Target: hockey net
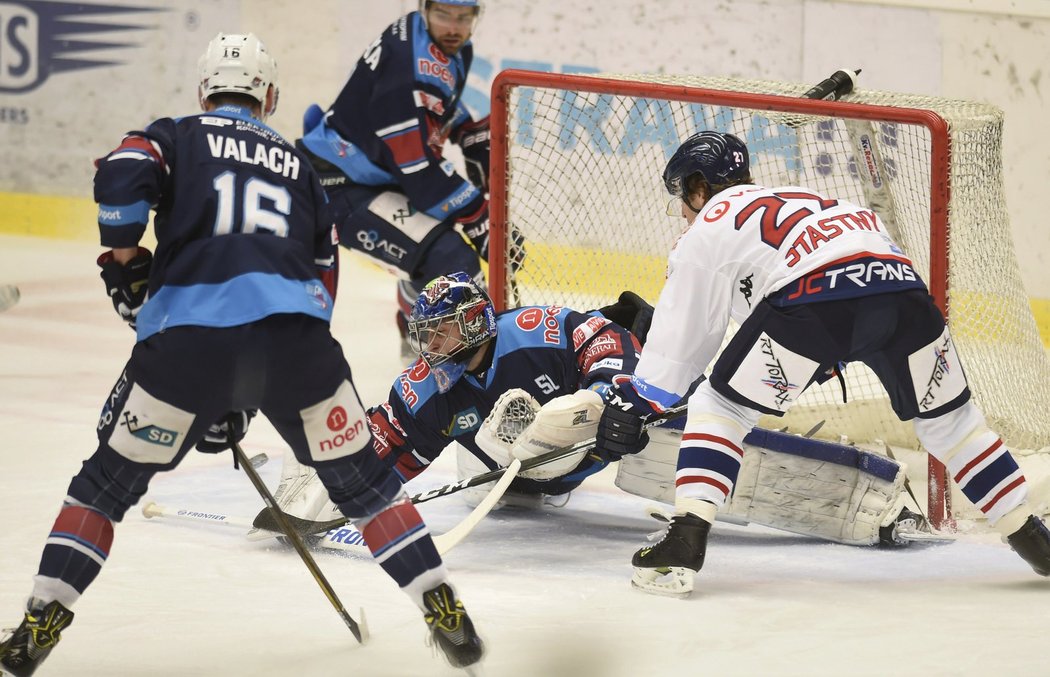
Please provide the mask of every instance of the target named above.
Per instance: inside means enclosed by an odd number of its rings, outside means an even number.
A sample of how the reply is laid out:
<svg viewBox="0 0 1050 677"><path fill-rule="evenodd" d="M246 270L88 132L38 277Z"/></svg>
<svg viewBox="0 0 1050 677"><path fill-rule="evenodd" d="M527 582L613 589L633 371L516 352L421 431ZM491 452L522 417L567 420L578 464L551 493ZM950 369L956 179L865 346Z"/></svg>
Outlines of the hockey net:
<svg viewBox="0 0 1050 677"><path fill-rule="evenodd" d="M560 304L579 309L595 308L615 300L621 290L632 289L654 304L662 287L667 254L685 221L665 214L669 198L659 177L668 158L687 136L703 128L732 132L747 142L756 184L801 185L874 208L887 223L946 312L976 400L991 425L1014 450L1038 450L1050 442L1050 425L1036 414L1050 409L1050 368L1020 278L1005 206L1001 152L1003 114L995 107L969 102L860 89L840 102L799 99L809 86L791 83L658 75L582 76L506 71L495 80L492 101L492 184L493 252L490 284L496 305ZM761 425L804 431L824 420L820 435L917 449L911 424L898 421L876 376L861 364L851 364L845 373L849 401L844 405L837 381L810 387L786 418L764 420ZM936 525L949 516L942 465L931 461L928 510ZM520 253L507 228L523 236L527 258L519 271L512 263Z"/></svg>

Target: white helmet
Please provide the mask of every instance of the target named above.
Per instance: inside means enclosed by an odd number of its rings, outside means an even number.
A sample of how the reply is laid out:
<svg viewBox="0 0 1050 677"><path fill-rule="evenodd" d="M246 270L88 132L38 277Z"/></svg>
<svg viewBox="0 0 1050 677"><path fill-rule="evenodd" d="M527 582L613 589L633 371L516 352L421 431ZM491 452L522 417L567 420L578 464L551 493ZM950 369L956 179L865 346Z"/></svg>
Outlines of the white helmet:
<svg viewBox="0 0 1050 677"><path fill-rule="evenodd" d="M218 93L229 92L248 95L261 104L264 118L272 115L276 108L278 95L276 63L264 44L253 34L229 34L219 33L209 44L198 65L200 82L199 94L202 107L210 96ZM272 84L274 91L272 106L266 110L267 91Z"/></svg>

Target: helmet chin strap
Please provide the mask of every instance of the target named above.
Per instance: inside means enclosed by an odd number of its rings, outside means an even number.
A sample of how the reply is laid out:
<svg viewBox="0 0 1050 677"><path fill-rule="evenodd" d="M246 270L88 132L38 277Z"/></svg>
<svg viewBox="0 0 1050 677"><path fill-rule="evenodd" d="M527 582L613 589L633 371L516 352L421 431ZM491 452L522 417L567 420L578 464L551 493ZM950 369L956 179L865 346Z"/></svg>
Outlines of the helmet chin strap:
<svg viewBox="0 0 1050 677"><path fill-rule="evenodd" d="M694 206L689 199L684 198L683 200L688 207L693 211L699 213L703 208L706 203L706 197L699 206Z"/></svg>

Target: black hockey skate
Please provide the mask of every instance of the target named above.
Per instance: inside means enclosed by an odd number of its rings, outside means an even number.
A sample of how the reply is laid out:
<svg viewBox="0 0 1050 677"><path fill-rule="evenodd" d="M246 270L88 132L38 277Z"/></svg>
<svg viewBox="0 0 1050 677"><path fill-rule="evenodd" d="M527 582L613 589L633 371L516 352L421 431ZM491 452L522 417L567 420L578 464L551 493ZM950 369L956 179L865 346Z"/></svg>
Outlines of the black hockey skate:
<svg viewBox="0 0 1050 677"><path fill-rule="evenodd" d="M481 659L483 652L483 644L463 606L449 585L444 583L424 594L425 620L431 632L432 641L436 643L452 666L462 668L472 665Z"/></svg>
<svg viewBox="0 0 1050 677"><path fill-rule="evenodd" d="M711 523L691 513L672 518L662 539L654 545L641 548L632 558L634 569L632 580L633 586L649 593L674 596L685 596L692 593L695 575L703 566Z"/></svg>
<svg viewBox="0 0 1050 677"><path fill-rule="evenodd" d="M1031 515L1020 529L1007 537L1007 541L1014 551L1018 553L1039 575L1050 576L1050 531L1042 520L1035 515Z"/></svg>
<svg viewBox="0 0 1050 677"><path fill-rule="evenodd" d="M39 666L43 662L60 639L61 631L72 622L74 614L57 601L53 601L42 608L26 612L24 620L9 638L0 643L0 668L4 674L10 674L16 677L25 677L34 673Z"/></svg>
<svg viewBox="0 0 1050 677"><path fill-rule="evenodd" d="M878 547L883 548L896 548L907 547L914 542L916 534L932 534L932 530L924 516L905 507L904 506L892 524L880 528Z"/></svg>

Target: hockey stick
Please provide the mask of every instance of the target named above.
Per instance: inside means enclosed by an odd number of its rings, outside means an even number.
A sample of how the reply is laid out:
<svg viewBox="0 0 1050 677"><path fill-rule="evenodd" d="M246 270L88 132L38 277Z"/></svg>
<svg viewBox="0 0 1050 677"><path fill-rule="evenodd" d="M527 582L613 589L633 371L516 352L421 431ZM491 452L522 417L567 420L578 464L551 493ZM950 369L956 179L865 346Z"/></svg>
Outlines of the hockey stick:
<svg viewBox="0 0 1050 677"><path fill-rule="evenodd" d="M504 494L511 483L517 476L522 466L522 462L516 458L506 469L503 475L486 497L482 500L466 518L447 532L433 538L436 547L442 555L464 539L491 510Z"/></svg>
<svg viewBox="0 0 1050 677"><path fill-rule="evenodd" d="M149 502L142 507L142 515L148 519L161 518L200 523L204 523L241 528L251 528L251 519L223 514L181 508L175 509L168 508L154 502Z"/></svg>
<svg viewBox="0 0 1050 677"><path fill-rule="evenodd" d="M18 286L9 284L7 285L0 285L0 312L5 311L17 304L20 298L20 292Z"/></svg>
<svg viewBox="0 0 1050 677"><path fill-rule="evenodd" d="M511 465L422 492L411 497L412 504L417 504L429 501L439 497L446 496L469 488L499 480L515 465ZM521 462L515 473L519 473L575 454L593 449L597 441L592 438L566 447L557 449ZM688 405L684 404L670 409L660 416L650 419L644 424L643 429L648 429L677 418L686 413ZM317 522L310 533L322 533L345 524L345 520L338 519L325 522ZM506 490L505 486L499 495Z"/></svg>
<svg viewBox="0 0 1050 677"><path fill-rule="evenodd" d="M438 554L444 555L463 540L491 510L503 495L518 473L521 461L515 460L489 493L464 520L445 533L432 536ZM248 529L254 528L253 519L186 508L171 508L151 502L143 506L142 513L147 519L159 518ZM360 532L347 520L334 520L326 524L337 524L326 531L315 545L322 548L347 551L359 555L373 557ZM321 533L312 529L318 523L304 522L293 527L296 532L306 536Z"/></svg>
<svg viewBox="0 0 1050 677"><path fill-rule="evenodd" d="M477 475L460 481L420 493L412 497L413 503L421 503L454 493L470 487L488 483L498 479L509 470L509 466ZM582 451L588 451L594 448L596 444L596 439L592 438L567 447L556 449L524 461L520 465L521 472L573 455ZM683 404L677 407L672 408L660 416L650 419L644 424L643 429L648 429L677 418L686 412L688 406Z"/></svg>
<svg viewBox="0 0 1050 677"><path fill-rule="evenodd" d="M229 432L228 439L235 458L244 470L267 507L271 510L284 534L289 540L316 581L337 612L357 640L362 644L366 641L368 634L363 609L361 611L362 620L360 626L347 612L330 584L307 549L300 535L291 527L283 512L278 507L276 501L233 435L234 425L228 425Z"/></svg>
<svg viewBox="0 0 1050 677"><path fill-rule="evenodd" d="M143 506L142 513L148 519L156 518L200 524L227 526L247 530L253 527L251 518L182 507L174 508L151 502ZM352 527L331 530L311 545L327 549L346 551L358 555L371 558L372 554L365 543L359 531ZM439 552L444 554L439 545Z"/></svg>

